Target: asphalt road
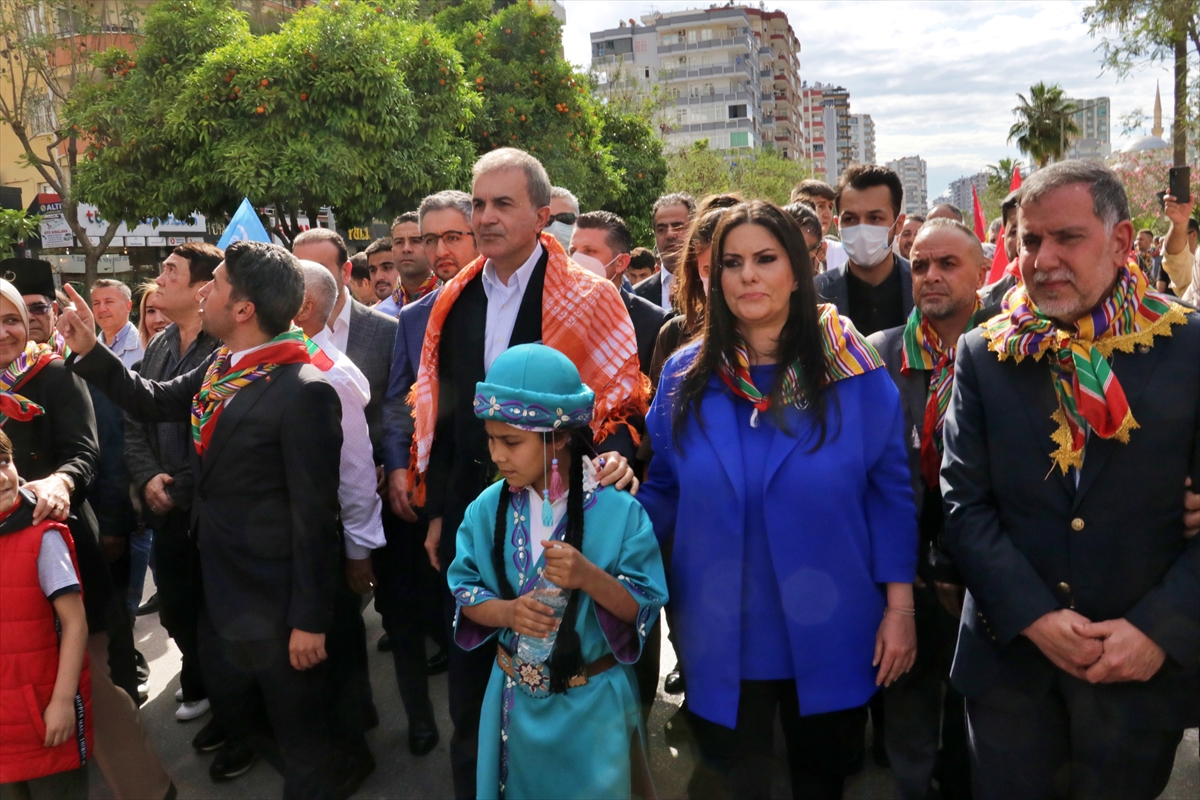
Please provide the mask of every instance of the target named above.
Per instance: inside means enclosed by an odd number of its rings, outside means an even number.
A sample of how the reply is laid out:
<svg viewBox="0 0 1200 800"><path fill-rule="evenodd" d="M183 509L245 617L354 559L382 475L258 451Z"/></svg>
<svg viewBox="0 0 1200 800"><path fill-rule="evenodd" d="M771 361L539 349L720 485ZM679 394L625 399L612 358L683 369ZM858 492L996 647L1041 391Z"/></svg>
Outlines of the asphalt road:
<svg viewBox="0 0 1200 800"><path fill-rule="evenodd" d="M239 800L246 797L273 800L281 796L282 780L267 763L259 761L250 772L232 782L216 784L209 779L207 771L212 755L196 755L189 742L209 717L183 724L174 720L174 693L178 689L179 653L154 614L138 619L135 632L138 647L151 665L150 696L141 713L167 769L177 784L179 800ZM443 740L432 753L414 758L407 750L407 725L396 686L391 654L379 653L373 645L382 633L380 618L371 605L365 612L372 686L381 724L366 736L377 761L377 768L354 797L364 800L404 800L408 798L449 798L453 796L448 753L449 725L445 674L431 678L431 694ZM691 767L690 754L667 746L662 733L663 723L673 714L681 699L660 692L649 725L651 768L660 798L684 798ZM1191 729L1180 745L1171 782L1161 798L1193 800L1200 797L1200 762L1196 729ZM866 768L847 782L846 800L886 800L893 796L890 772L875 766L868 757ZM772 795L776 798L790 798L782 738L777 726L776 738L778 761ZM108 800L112 795L93 761L91 772L91 797L95 800ZM664 676L674 665L674 654L664 641L662 669ZM154 591L148 576L146 597Z"/></svg>

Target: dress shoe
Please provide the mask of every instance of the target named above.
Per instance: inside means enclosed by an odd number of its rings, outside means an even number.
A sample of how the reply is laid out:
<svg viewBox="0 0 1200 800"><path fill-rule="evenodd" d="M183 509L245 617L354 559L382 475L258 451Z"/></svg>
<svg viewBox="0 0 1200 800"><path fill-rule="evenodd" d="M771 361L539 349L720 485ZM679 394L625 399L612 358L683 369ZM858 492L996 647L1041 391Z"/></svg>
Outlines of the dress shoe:
<svg viewBox="0 0 1200 800"><path fill-rule="evenodd" d="M410 722L409 731L409 749L411 753L418 756L428 754L437 746L440 738L436 723L432 720Z"/></svg>
<svg viewBox="0 0 1200 800"><path fill-rule="evenodd" d="M235 740L230 740L220 749L209 768L209 775L214 782L218 782L231 780L244 774L250 770L259 757L249 746Z"/></svg>
<svg viewBox="0 0 1200 800"><path fill-rule="evenodd" d="M686 682L680 670L676 669L668 673L664 681L664 691L669 694L680 694L686 691Z"/></svg>
<svg viewBox="0 0 1200 800"><path fill-rule="evenodd" d="M135 616L139 617L157 613L159 610L159 601L157 593L154 593L146 602L137 608Z"/></svg>
<svg viewBox="0 0 1200 800"><path fill-rule="evenodd" d="M148 683L139 683L137 687L138 696L137 705L139 708L147 702L149 698L149 688Z"/></svg>
<svg viewBox="0 0 1200 800"><path fill-rule="evenodd" d="M377 650L380 652L390 652L392 649L392 644L389 635L385 632L377 641Z"/></svg>
<svg viewBox="0 0 1200 800"><path fill-rule="evenodd" d="M184 702L184 693L182 688L176 690L174 697L176 702L180 703Z"/></svg>
<svg viewBox="0 0 1200 800"><path fill-rule="evenodd" d="M139 684L147 683L150 676L150 668L143 654L139 651L135 650L135 656L134 657L137 675Z"/></svg>
<svg viewBox="0 0 1200 800"><path fill-rule="evenodd" d="M200 752L210 752L220 749L225 745L227 738L225 730L214 718L208 722L196 735L192 741L193 748Z"/></svg>
<svg viewBox="0 0 1200 800"><path fill-rule="evenodd" d="M346 775L334 789L333 796L336 800L346 800L356 793L365 779L376 770L376 762L371 753L366 751L351 761Z"/></svg>
<svg viewBox="0 0 1200 800"><path fill-rule="evenodd" d="M210 701L206 698L197 701L189 702L183 702L179 707L175 713L175 718L180 722L187 722L199 718L210 711Z"/></svg>
<svg viewBox="0 0 1200 800"><path fill-rule="evenodd" d="M448 671L448 655L445 649L442 649L427 660L427 674L431 676L443 673Z"/></svg>

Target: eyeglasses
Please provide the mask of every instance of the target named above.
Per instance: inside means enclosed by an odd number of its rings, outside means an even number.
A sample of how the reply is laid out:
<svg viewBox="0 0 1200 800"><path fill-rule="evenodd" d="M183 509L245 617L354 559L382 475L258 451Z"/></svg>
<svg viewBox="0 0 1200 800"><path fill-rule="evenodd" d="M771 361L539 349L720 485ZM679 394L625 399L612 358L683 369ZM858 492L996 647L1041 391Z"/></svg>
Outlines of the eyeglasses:
<svg viewBox="0 0 1200 800"><path fill-rule="evenodd" d="M29 314L39 316L47 314L51 309L51 305L47 303L33 303L31 304L27 304L27 311Z"/></svg>
<svg viewBox="0 0 1200 800"><path fill-rule="evenodd" d="M577 217L576 213L568 212L565 212L557 214L551 215L548 224L555 222L560 222L567 225L574 225Z"/></svg>
<svg viewBox="0 0 1200 800"><path fill-rule="evenodd" d="M435 249L440 241L444 241L448 247L453 247L459 244L465 235L474 237L473 232L466 232L450 230L440 234L430 233L426 234L421 237L421 242L426 249Z"/></svg>

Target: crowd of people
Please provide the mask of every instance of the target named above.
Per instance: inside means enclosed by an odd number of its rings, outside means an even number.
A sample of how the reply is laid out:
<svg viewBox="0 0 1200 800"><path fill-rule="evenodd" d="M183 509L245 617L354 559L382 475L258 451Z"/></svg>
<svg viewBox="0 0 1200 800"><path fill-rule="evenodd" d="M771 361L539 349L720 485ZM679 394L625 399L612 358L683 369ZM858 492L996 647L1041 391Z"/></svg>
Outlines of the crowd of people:
<svg viewBox="0 0 1200 800"><path fill-rule="evenodd" d="M780 720L793 798L837 798L868 756L891 768L896 798L1155 798L1167 784L1184 729L1200 724L1200 474L1200 263L1192 201L1164 198L1170 228L1156 253L1134 229L1122 184L1103 164L1070 160L1035 171L1006 201L984 244L951 206L906 218L900 177L884 166L852 165L833 185L806 179L784 207L739 194L661 196L652 207L654 249L639 248L619 215L582 207L528 152L503 147L475 163L471 191L435 192L356 256L333 229L311 228L286 247L254 242L179 245L137 297L119 280L58 288L48 262L12 258L0 268L0 798L86 798L92 757L117 800L174 798L178 792L140 718L148 667L132 641L134 615L156 612L181 653L177 720L208 719L192 738L214 781L236 780L262 758L282 774L284 798L350 798L388 753L373 752L365 734L378 724L362 612L370 598L381 616L413 755L428 756L442 740L428 678L448 672L450 769L456 798L655 797L645 729L659 691L685 696L665 735L695 755L689 798L769 798ZM679 666L660 681L664 613ZM140 608L148 569L157 592Z"/></svg>

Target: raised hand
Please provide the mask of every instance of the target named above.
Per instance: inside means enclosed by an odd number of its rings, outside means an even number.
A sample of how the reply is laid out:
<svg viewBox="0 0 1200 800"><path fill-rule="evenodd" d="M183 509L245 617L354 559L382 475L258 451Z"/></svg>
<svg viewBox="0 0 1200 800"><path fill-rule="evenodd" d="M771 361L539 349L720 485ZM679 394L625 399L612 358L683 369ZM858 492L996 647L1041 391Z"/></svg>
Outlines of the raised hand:
<svg viewBox="0 0 1200 800"><path fill-rule="evenodd" d="M56 328L64 338L68 347L80 357L84 356L96 346L97 340L94 317L87 303L70 284L64 283L63 289L70 301L69 305L60 312Z"/></svg>

